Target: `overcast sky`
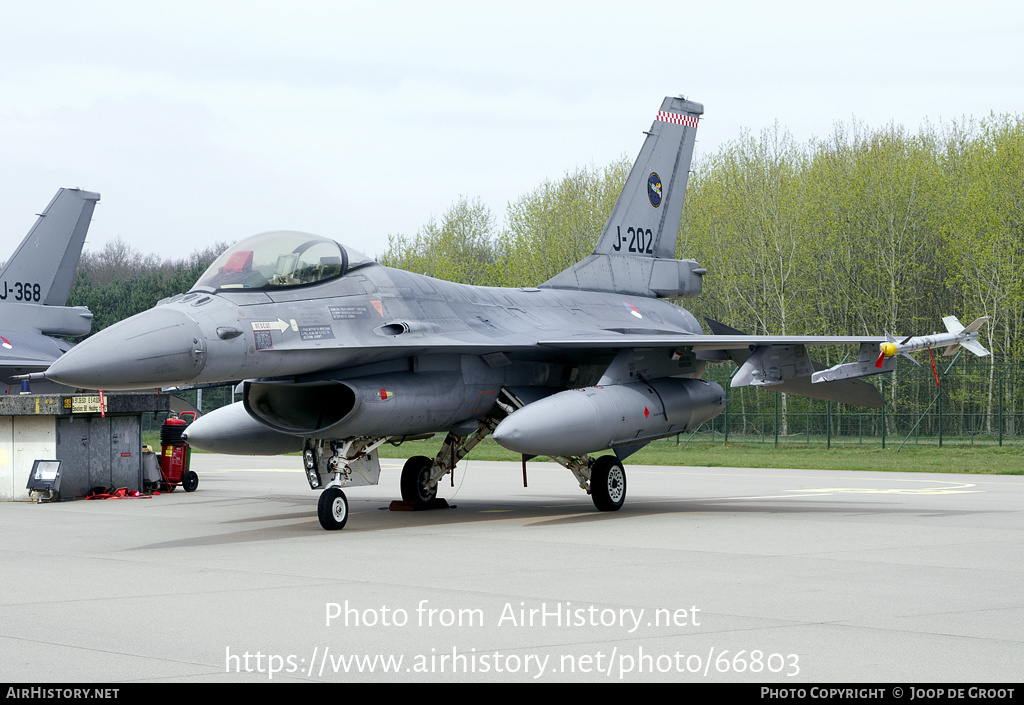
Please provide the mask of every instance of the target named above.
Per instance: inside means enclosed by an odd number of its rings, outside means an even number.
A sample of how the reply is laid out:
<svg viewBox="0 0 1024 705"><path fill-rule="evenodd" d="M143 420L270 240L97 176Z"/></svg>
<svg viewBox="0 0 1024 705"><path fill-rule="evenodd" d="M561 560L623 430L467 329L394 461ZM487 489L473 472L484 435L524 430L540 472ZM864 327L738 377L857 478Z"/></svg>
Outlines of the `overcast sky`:
<svg viewBox="0 0 1024 705"><path fill-rule="evenodd" d="M277 228L324 234L372 255L384 251L389 233L413 234L432 216L440 216L459 196L480 197L502 220L507 202L580 166L603 166L621 156L635 157L664 95L684 95L705 105L696 154L712 153L746 129L756 134L776 121L801 142L830 134L837 121L880 127L894 121L915 131L924 123L1001 113L1024 114L1024 4L1018 1L696 2L480 2L146 1L4 2L0 36L0 258L6 259L59 187L79 187L101 193L86 248L97 251L118 235L144 253L176 258L211 244Z"/></svg>

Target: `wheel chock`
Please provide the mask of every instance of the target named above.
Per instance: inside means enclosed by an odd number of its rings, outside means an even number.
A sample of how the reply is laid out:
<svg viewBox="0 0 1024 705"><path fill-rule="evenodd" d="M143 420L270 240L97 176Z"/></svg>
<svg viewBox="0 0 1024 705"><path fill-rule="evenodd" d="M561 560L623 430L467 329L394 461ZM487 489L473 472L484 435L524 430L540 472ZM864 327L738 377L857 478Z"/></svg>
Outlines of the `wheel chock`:
<svg viewBox="0 0 1024 705"><path fill-rule="evenodd" d="M450 508L446 500L442 498L435 498L428 502L419 502L399 500L392 501L389 506L389 511L415 511L439 509L445 509Z"/></svg>

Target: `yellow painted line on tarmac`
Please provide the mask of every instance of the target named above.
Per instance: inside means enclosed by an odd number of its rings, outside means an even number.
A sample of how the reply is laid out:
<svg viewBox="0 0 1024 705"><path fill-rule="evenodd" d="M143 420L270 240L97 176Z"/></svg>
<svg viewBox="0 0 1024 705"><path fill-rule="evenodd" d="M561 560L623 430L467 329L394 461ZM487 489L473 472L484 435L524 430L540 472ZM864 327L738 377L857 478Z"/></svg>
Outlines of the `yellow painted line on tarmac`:
<svg viewBox="0 0 1024 705"><path fill-rule="evenodd" d="M701 498L697 501L719 501L789 499L830 496L841 494L936 495L974 493L980 493L985 491L980 489L969 489L977 486L973 483L953 482L943 482L931 479L917 481L949 486L918 488L847 488L843 487L827 488L815 488L784 490L787 494L743 496L728 496L708 498Z"/></svg>
<svg viewBox="0 0 1024 705"><path fill-rule="evenodd" d="M204 474L223 473L233 473L274 472L279 472L302 473L301 468L221 468L217 469L207 469L201 472Z"/></svg>
<svg viewBox="0 0 1024 705"><path fill-rule="evenodd" d="M788 492L801 493L832 494L892 494L915 495L935 495L969 493L978 493L984 490L970 489L977 486L972 483L946 483L940 482L939 485L951 485L946 487L908 488L827 488L791 490ZM932 479L932 483L937 482Z"/></svg>
<svg viewBox="0 0 1024 705"><path fill-rule="evenodd" d="M230 473L272 472L284 472L304 474L302 467L288 467L286 468L225 468L207 469L202 472L208 473L217 473L221 472ZM382 469L392 470L395 469L401 469L402 465L386 465L382 463Z"/></svg>

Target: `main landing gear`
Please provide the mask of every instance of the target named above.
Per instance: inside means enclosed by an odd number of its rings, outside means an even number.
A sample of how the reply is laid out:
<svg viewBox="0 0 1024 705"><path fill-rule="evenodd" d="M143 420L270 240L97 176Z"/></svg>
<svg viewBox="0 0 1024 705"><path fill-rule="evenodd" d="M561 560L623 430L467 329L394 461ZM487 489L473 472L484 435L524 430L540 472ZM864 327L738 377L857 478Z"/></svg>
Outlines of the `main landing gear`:
<svg viewBox="0 0 1024 705"><path fill-rule="evenodd" d="M623 466L615 456L610 455L600 457L595 460L591 468L590 489L591 496L596 508L602 511L616 511L623 505L626 494L626 475Z"/></svg>
<svg viewBox="0 0 1024 705"><path fill-rule="evenodd" d="M391 438L385 437L364 437L338 441L306 439L303 454L304 469L311 489L322 490L318 503L318 520L325 530L340 530L346 525L349 511L347 498L341 487L378 484L380 468L376 449ZM479 422L476 432L466 435L448 434L436 457L415 456L405 461L400 480L402 500L420 509L446 505L443 500L437 498L438 484L470 451L493 431L504 417L523 404L504 389L494 412ZM596 508L601 511L616 511L623 506L626 495L626 473L620 460L614 454L593 458L585 454L579 456L550 458L573 473L582 489L590 495Z"/></svg>
<svg viewBox="0 0 1024 705"><path fill-rule="evenodd" d="M585 454L579 456L563 457L549 456L551 460L570 470L576 478L581 489L590 494L596 508L601 511L616 511L623 506L626 494L626 473L617 456L602 456L594 459ZM495 403L507 416L523 406L524 402L505 388ZM527 457L523 456L525 482L525 464Z"/></svg>
<svg viewBox="0 0 1024 705"><path fill-rule="evenodd" d="M414 456L406 461L402 471L400 485L402 500L416 504L428 504L436 498L437 490L437 481L431 483L431 472L434 462L426 456Z"/></svg>
<svg viewBox="0 0 1024 705"><path fill-rule="evenodd" d="M575 457L551 457L552 460L567 468L576 476L580 487L590 495L596 508L601 511L616 511L623 506L626 495L626 472L621 462L613 455L602 456L595 459L585 455Z"/></svg>

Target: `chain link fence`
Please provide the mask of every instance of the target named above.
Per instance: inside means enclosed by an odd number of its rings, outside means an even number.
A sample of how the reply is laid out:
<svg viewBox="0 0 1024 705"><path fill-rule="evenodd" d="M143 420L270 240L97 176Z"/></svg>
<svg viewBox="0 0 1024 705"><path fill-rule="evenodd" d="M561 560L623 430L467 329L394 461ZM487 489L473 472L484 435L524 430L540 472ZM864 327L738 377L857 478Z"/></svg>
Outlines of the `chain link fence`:
<svg viewBox="0 0 1024 705"><path fill-rule="evenodd" d="M774 444L877 445L885 447L927 443L987 444L1024 443L1024 368L1019 364L980 362L960 358L937 358L934 368L928 361L918 367L902 360L896 372L867 378L881 393L885 403L881 409L868 409L773 392L768 388L728 388L734 368L710 367L704 378L715 380L727 390L728 400L726 411L697 430L689 440L696 442L726 442L731 439Z"/></svg>

